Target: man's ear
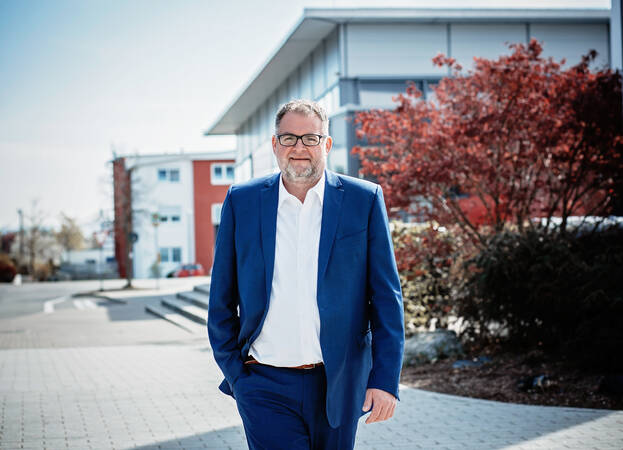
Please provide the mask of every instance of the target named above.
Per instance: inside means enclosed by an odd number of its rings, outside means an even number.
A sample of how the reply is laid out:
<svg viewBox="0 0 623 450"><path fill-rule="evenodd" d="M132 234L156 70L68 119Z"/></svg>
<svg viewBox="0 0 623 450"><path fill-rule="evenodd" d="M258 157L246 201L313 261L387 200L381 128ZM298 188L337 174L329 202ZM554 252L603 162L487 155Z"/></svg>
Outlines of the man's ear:
<svg viewBox="0 0 623 450"><path fill-rule="evenodd" d="M325 147L325 153L328 154L332 148L333 141L331 136L329 136L326 138Z"/></svg>
<svg viewBox="0 0 623 450"><path fill-rule="evenodd" d="M274 153L276 157L276 151L277 139L275 135L273 135L271 140L272 142L273 153Z"/></svg>

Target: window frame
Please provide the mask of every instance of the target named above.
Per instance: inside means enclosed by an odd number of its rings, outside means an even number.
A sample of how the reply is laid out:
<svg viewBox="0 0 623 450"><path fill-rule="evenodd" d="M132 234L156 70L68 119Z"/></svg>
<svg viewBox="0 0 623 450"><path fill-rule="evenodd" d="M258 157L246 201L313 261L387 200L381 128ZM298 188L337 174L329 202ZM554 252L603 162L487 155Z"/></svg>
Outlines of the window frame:
<svg viewBox="0 0 623 450"><path fill-rule="evenodd" d="M181 179L181 174L179 169L177 168L175 169L170 169L169 172L169 181L172 183L179 183ZM174 171L177 175L177 179L173 179L173 175Z"/></svg>
<svg viewBox="0 0 623 450"><path fill-rule="evenodd" d="M178 168L157 168L157 182L161 182L180 183L181 179L181 170ZM177 179L173 179L173 173L176 173Z"/></svg>
<svg viewBox="0 0 623 450"><path fill-rule="evenodd" d="M210 181L212 185L229 185L234 183L235 177L235 167L234 163L212 163L211 166L211 172ZM232 178L228 180L227 176L228 168L232 168ZM220 177L217 177L216 172L217 167L221 173Z"/></svg>

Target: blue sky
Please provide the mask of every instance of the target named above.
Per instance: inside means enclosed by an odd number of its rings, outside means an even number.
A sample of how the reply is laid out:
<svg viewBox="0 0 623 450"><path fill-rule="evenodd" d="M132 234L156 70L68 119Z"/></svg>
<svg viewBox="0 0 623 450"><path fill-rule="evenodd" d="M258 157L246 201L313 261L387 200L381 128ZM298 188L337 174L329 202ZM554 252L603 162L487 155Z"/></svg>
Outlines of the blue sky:
<svg viewBox="0 0 623 450"><path fill-rule="evenodd" d="M235 141L230 138L203 138L202 131L219 116L274 51L301 16L304 7L400 6L423 7L584 7L610 8L610 0L534 0L514 1L424 0L420 1L284 0L259 1L139 0L0 0L0 181L4 189L0 206L0 231L15 229L18 223L17 208L29 212L33 199L46 215L48 225L56 226L61 210L76 219L88 230L94 226L100 209L111 210L110 165L112 146L120 153L193 152L233 148Z"/></svg>

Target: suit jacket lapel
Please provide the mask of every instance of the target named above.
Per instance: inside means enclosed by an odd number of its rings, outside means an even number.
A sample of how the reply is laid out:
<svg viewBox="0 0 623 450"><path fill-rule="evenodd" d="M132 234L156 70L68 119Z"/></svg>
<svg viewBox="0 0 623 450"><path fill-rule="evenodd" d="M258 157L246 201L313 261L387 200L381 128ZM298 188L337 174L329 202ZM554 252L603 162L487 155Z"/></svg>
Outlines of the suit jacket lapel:
<svg viewBox="0 0 623 450"><path fill-rule="evenodd" d="M266 291L266 303L270 298L274 268L276 233L276 225L278 204L279 182L279 174L268 179L265 183L261 191L261 238L265 269Z"/></svg>
<svg viewBox="0 0 623 450"><path fill-rule="evenodd" d="M339 218L339 214L343 196L343 191L342 184L338 177L332 172L327 169L326 176L325 187L319 247L318 266L318 283L322 279L328 263L328 261L335 237Z"/></svg>

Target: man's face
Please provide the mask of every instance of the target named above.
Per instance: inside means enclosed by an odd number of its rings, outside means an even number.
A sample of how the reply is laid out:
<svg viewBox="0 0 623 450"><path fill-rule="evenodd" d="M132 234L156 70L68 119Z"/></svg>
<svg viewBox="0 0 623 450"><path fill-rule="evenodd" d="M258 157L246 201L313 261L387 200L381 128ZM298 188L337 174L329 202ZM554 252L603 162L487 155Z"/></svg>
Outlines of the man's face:
<svg viewBox="0 0 623 450"><path fill-rule="evenodd" d="M319 144L314 146L305 146L299 138L296 145L290 147L281 145L274 135L272 139L273 150L283 176L290 181L314 181L320 178L326 166L326 159L332 145L331 137L322 138ZM299 136L310 134L323 135L322 121L314 115L309 116L294 112L290 112L285 114L281 120L277 134L293 134Z"/></svg>

